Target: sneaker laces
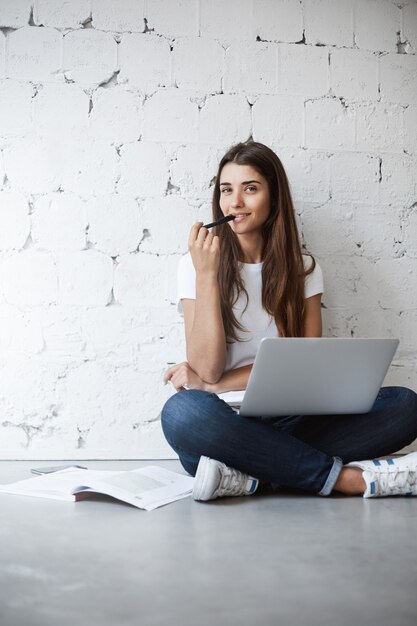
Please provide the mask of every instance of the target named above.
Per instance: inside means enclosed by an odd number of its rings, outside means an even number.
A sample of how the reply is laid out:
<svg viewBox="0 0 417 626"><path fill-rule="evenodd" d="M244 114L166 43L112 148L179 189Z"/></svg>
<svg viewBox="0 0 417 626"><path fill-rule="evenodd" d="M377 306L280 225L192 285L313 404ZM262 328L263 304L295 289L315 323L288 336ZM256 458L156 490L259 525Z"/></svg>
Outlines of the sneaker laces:
<svg viewBox="0 0 417 626"><path fill-rule="evenodd" d="M246 490L246 484L249 477L238 470L224 465L221 472L221 478L218 490L226 493L229 495L237 495L241 494L242 490Z"/></svg>
<svg viewBox="0 0 417 626"><path fill-rule="evenodd" d="M417 471L409 468L397 468L388 471L374 472L374 475L378 494L380 493L384 495L399 495L407 493L417 494Z"/></svg>

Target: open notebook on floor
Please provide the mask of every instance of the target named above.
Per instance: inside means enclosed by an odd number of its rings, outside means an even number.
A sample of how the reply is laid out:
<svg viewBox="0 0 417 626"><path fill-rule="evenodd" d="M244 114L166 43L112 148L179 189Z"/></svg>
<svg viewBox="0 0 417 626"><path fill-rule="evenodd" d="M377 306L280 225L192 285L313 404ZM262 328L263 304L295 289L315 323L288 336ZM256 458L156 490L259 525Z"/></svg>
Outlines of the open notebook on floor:
<svg viewBox="0 0 417 626"><path fill-rule="evenodd" d="M399 339L335 338L265 338L261 341L245 391L223 393L218 395L232 406L238 408L240 414L246 416L270 416L366 413L370 410L376 398L399 343Z"/></svg>
<svg viewBox="0 0 417 626"><path fill-rule="evenodd" d="M60 500L78 501L92 495L93 493L107 495L119 500L149 511L174 501L191 495L194 481L192 477L174 472L158 466L148 466L128 471L116 471L79 469L69 468L5 485L0 485L0 493L32 496Z"/></svg>

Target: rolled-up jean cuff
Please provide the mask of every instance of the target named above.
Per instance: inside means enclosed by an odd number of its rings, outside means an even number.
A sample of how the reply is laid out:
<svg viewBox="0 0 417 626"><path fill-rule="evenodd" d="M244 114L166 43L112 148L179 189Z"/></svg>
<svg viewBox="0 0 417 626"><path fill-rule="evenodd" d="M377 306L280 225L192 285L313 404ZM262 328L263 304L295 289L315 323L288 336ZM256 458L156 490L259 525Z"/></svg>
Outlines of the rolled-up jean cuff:
<svg viewBox="0 0 417 626"><path fill-rule="evenodd" d="M331 493L338 478L340 473L343 466L343 461L338 457L333 457L334 461L332 468L324 485L322 490L317 494L323 496L327 496Z"/></svg>

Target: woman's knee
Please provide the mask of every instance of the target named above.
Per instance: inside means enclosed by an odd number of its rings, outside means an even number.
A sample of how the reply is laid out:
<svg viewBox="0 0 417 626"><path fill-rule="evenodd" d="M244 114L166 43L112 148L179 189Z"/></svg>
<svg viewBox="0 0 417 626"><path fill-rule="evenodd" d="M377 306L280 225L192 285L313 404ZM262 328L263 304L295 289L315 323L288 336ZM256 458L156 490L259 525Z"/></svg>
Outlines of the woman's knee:
<svg viewBox="0 0 417 626"><path fill-rule="evenodd" d="M201 414L203 406L207 404L209 393L201 390L187 390L178 392L169 398L162 409L161 416L161 422L163 430L165 434L180 430L189 428L191 424L196 422Z"/></svg>
<svg viewBox="0 0 417 626"><path fill-rule="evenodd" d="M397 387L397 391L398 393L396 407L399 420L396 424L402 423L402 428L407 436L407 441L405 445L407 445L417 438L417 393L410 389L405 387Z"/></svg>
<svg viewBox="0 0 417 626"><path fill-rule="evenodd" d="M398 387L398 398L404 410L408 413L413 416L413 414L417 421L417 393L410 389L406 387Z"/></svg>
<svg viewBox="0 0 417 626"><path fill-rule="evenodd" d="M402 397L404 410L407 412L410 417L411 421L415 424L416 432L417 436L417 393L411 389L403 387L401 390Z"/></svg>

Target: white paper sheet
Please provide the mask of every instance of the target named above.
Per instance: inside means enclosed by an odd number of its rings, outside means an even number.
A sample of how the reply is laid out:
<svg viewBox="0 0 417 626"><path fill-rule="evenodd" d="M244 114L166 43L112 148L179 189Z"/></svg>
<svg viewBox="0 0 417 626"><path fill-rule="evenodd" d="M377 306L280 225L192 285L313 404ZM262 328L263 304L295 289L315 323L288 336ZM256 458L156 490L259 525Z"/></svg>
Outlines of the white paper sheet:
<svg viewBox="0 0 417 626"><path fill-rule="evenodd" d="M174 501L190 496L193 488L194 478L156 466L146 466L134 470L124 471L69 469L30 478L6 485L0 485L0 492L54 499L74 501L91 493L96 493L108 495L138 507L149 511Z"/></svg>

